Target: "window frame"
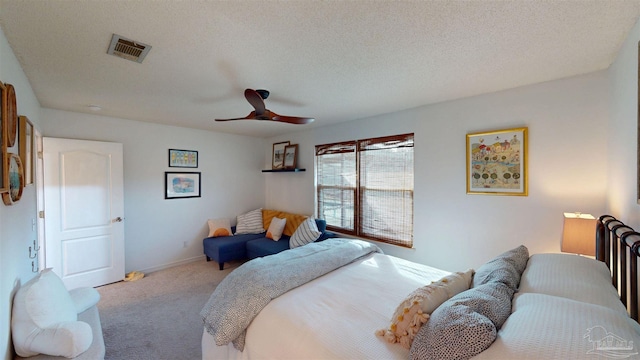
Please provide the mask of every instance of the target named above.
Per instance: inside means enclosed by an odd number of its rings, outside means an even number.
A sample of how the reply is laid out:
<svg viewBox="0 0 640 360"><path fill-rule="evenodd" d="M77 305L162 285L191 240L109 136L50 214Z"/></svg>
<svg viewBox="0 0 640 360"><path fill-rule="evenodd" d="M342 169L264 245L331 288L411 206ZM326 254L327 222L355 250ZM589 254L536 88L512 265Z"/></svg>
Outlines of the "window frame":
<svg viewBox="0 0 640 360"><path fill-rule="evenodd" d="M353 191L353 230L334 225L327 223L327 230L370 240L382 242L404 247L412 248L414 236L413 232L414 222L414 181L412 176L411 189L396 189L391 191L403 193L409 192L411 195L411 212L409 221L410 223L410 230L409 239L395 238L391 238L379 235L377 236L365 234L363 227L365 215L362 210L363 195L365 188L361 182L361 152L373 150L367 149L367 145L376 144L381 144L393 142L404 142L405 146L399 146L396 148L405 147L414 147L415 139L414 133L408 133L396 135L339 142L335 143L318 145L316 147L315 160L316 169L315 176L316 198L316 210L318 218L324 218L324 212L322 207L325 203L322 199L323 190L330 189L337 189L340 191ZM319 182L319 157L324 155L353 152L345 149L350 147L354 147L355 157L355 163L353 171L355 172L355 183L354 187L349 187L338 185L324 185ZM414 168L415 164L414 151L412 151L411 173L414 174ZM407 220L405 217L405 221L404 226Z"/></svg>

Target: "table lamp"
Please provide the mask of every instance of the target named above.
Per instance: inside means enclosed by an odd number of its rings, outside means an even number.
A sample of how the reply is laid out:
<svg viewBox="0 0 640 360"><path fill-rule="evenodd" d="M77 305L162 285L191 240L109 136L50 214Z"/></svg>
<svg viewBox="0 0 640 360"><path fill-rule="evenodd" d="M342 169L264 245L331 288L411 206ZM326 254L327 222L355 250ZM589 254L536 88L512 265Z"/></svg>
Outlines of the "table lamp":
<svg viewBox="0 0 640 360"><path fill-rule="evenodd" d="M595 256L595 235L596 219L590 214L584 214L578 212L574 213L564 213L564 222L561 249L562 252L574 253L581 255Z"/></svg>

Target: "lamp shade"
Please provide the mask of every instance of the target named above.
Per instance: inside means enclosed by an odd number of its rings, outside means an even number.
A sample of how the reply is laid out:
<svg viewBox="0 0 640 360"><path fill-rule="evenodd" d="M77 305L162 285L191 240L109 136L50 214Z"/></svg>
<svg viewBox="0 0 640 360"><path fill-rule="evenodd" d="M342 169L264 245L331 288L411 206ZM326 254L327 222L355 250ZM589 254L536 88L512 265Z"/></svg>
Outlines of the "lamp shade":
<svg viewBox="0 0 640 360"><path fill-rule="evenodd" d="M564 213L564 222L561 249L562 252L572 253L591 256L595 256L595 238L596 220L591 214L571 213Z"/></svg>

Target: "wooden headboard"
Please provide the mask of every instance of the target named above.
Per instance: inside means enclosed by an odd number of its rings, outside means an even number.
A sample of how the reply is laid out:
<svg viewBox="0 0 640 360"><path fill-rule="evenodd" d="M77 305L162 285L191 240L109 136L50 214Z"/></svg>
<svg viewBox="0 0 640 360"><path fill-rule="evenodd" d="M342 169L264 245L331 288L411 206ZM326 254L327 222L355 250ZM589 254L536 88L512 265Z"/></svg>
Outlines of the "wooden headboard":
<svg viewBox="0 0 640 360"><path fill-rule="evenodd" d="M612 282L614 286L618 291L621 301L626 307L630 315L634 320L638 321L638 257L640 257L640 234L630 227L620 221L609 215L603 215L598 218L596 228L596 258L605 263L610 270L612 275Z"/></svg>

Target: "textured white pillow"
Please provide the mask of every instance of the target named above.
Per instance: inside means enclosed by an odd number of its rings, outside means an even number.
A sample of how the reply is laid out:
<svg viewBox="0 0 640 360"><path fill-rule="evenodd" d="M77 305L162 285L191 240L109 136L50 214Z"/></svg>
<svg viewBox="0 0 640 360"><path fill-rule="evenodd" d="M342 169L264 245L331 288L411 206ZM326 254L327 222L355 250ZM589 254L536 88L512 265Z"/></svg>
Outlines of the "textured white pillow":
<svg viewBox="0 0 640 360"><path fill-rule="evenodd" d="M555 254L531 254L527 267L522 276L519 291L523 293L540 293L595 304L622 311L626 311L615 288L611 286L611 274L604 262L582 256L576 256L572 254ZM561 277L555 274L564 274Z"/></svg>
<svg viewBox="0 0 640 360"><path fill-rule="evenodd" d="M277 241L281 238L284 228L286 224L286 219L282 219L275 217L273 217L271 222L266 234L266 237L275 241Z"/></svg>
<svg viewBox="0 0 640 360"><path fill-rule="evenodd" d="M260 208L241 215L237 215L237 221L236 230L235 234L258 234L266 231L263 226L262 213L262 209Z"/></svg>
<svg viewBox="0 0 640 360"><path fill-rule="evenodd" d="M410 348L414 338L424 323L428 321L430 316L439 306L452 297L464 291L469 289L474 271L470 269L464 272L458 272L450 274L426 286L420 287L407 296L397 308L391 318L391 326L387 329L381 329L376 331L376 335L384 337L390 343L399 343L404 347L408 349Z"/></svg>
<svg viewBox="0 0 640 360"><path fill-rule="evenodd" d="M51 269L45 269L40 274L38 278L29 288L25 298L26 309L32 320L38 327L45 328L61 322L73 321L77 321L77 313L74 302L62 281Z"/></svg>
<svg viewBox="0 0 640 360"><path fill-rule="evenodd" d="M91 327L85 322L77 321L77 307L85 307L87 304L77 304L66 289L60 278L50 269L46 269L19 289L14 297L11 324L13 342L16 353L23 357L27 357L42 354L72 358L77 356L87 350L93 342L93 335ZM85 298L81 303L89 300Z"/></svg>
<svg viewBox="0 0 640 360"><path fill-rule="evenodd" d="M210 219L207 221L209 229L208 237L231 236L233 235L231 231L230 223L230 219Z"/></svg>
<svg viewBox="0 0 640 360"><path fill-rule="evenodd" d="M304 222L301 223L293 234L290 239L290 248L292 249L296 247L302 246L315 241L323 234L319 231L316 224L315 219L311 218L307 218Z"/></svg>

